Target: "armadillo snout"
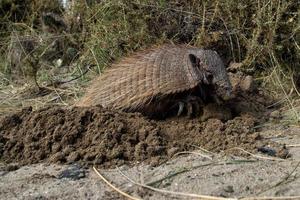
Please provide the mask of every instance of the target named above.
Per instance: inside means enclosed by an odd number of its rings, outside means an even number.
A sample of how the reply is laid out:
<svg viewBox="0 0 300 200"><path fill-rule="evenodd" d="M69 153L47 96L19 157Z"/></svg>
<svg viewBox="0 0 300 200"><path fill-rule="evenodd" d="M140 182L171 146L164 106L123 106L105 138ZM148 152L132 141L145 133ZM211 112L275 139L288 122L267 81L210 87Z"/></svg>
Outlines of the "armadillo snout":
<svg viewBox="0 0 300 200"><path fill-rule="evenodd" d="M216 87L216 94L224 100L226 101L232 99L234 96L232 91L232 87L230 86L231 87L226 87L222 86L224 87L218 86L220 87Z"/></svg>
<svg viewBox="0 0 300 200"><path fill-rule="evenodd" d="M222 95L222 99L226 101L232 99L234 96L232 92L232 91L227 90L223 96Z"/></svg>

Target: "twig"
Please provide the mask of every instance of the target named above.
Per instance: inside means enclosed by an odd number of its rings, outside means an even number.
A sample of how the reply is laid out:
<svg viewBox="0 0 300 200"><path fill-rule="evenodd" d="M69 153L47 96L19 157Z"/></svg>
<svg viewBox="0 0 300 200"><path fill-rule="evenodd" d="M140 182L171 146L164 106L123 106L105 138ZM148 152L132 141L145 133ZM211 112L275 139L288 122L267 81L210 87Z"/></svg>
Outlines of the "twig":
<svg viewBox="0 0 300 200"><path fill-rule="evenodd" d="M108 185L117 192L122 195L130 199L135 200L141 200L141 199L134 197L122 191L109 182L107 179L105 179L95 167L94 165L93 168L93 169L98 176Z"/></svg>

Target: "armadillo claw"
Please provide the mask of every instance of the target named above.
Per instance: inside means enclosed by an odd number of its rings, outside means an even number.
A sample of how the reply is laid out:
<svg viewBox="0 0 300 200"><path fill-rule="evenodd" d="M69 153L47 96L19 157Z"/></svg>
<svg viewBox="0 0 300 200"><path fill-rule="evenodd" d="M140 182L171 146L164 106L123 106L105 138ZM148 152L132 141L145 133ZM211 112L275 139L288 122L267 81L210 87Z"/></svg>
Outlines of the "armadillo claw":
<svg viewBox="0 0 300 200"><path fill-rule="evenodd" d="M184 103L180 101L179 103L178 101L178 110L177 114L178 118L182 113L184 108Z"/></svg>
<svg viewBox="0 0 300 200"><path fill-rule="evenodd" d="M203 105L203 100L202 102L201 98L193 96L190 96L183 101L180 101L176 104L178 105L178 109L177 116L181 116L184 110L185 107L186 111L186 115L190 118L194 117L192 116L196 116L200 113L201 109L201 105Z"/></svg>

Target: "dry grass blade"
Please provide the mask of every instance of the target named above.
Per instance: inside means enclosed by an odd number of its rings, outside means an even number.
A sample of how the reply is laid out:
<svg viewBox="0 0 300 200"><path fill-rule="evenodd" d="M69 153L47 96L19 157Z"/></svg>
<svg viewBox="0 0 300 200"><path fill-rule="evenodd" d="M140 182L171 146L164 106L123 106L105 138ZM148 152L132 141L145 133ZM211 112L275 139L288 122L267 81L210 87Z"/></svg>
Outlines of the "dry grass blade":
<svg viewBox="0 0 300 200"><path fill-rule="evenodd" d="M278 161L284 161L284 159L278 158L274 158L262 156L254 154L243 149L238 147L235 147L228 150L232 150L234 149L239 150L249 155L250 155L255 158L267 160Z"/></svg>
<svg viewBox="0 0 300 200"><path fill-rule="evenodd" d="M213 160L212 157L211 157L207 155L202 154L198 152L182 151L184 152L179 152L173 155L175 156L172 157L175 157L179 155L186 154L191 154L200 156L204 158L206 158L210 160Z"/></svg>
<svg viewBox="0 0 300 200"><path fill-rule="evenodd" d="M165 180L169 179L180 174L182 174L186 172L188 172L192 170L204 167L211 166L216 166L220 165L224 166L225 165L240 164L252 162L257 162L254 160L232 160L234 161L222 162L222 161L220 162L216 161L208 163L195 166L189 167L184 167L180 169L175 171L176 172L171 173L164 177L154 181L148 183L145 185L152 186L153 186L160 183Z"/></svg>
<svg viewBox="0 0 300 200"><path fill-rule="evenodd" d="M284 178L272 186L258 193L258 195L260 195L270 190L279 186L283 184L286 184L290 182L291 181L290 178L295 171L296 171L300 164L300 162L297 163L297 164L291 172L287 174ZM293 179L292 180L292 181L296 179L295 178Z"/></svg>
<svg viewBox="0 0 300 200"><path fill-rule="evenodd" d="M287 92L286 89L283 84L280 77L280 73L283 75L281 76L285 76L285 73L283 73L281 68L280 67L280 62L279 62L274 54L275 53L270 53L270 60L272 63L273 67L275 71L275 78L277 82L278 83L280 88L281 88L282 92L286 98L287 102L287 104L292 112L296 121L299 122L300 118L300 116L296 108L295 107L294 103L292 99ZM276 68L279 68L279 72L277 72Z"/></svg>
<svg viewBox="0 0 300 200"><path fill-rule="evenodd" d="M120 194L132 200L142 200L139 198L137 198L130 195L122 191L109 182L108 180L103 177L97 169L93 166L93 169L98 176L108 185L114 190Z"/></svg>
<svg viewBox="0 0 300 200"><path fill-rule="evenodd" d="M270 197L265 196L267 197L246 197L239 200L283 200L296 199L300 199L300 196L288 196L278 197L274 197L268 196Z"/></svg>
<svg viewBox="0 0 300 200"><path fill-rule="evenodd" d="M277 200L300 199L300 196L289 196L275 197L271 196L255 197L232 198L227 198L219 197L204 195L190 193L178 192L171 191L155 188L148 185L142 184L135 181L130 178L126 175L118 168L119 173L129 181L134 184L147 189L161 193L179 196L196 198L201 199L220 200L269 200ZM106 179L105 179L95 167L93 167L94 170L99 177L107 184L116 191L121 194L130 199L131 199L135 200L140 198L133 197L124 192L117 188L113 185Z"/></svg>
<svg viewBox="0 0 300 200"><path fill-rule="evenodd" d="M219 197L204 195L190 193L178 192L171 191L155 188L144 184L138 183L131 179L127 176L118 168L119 173L123 176L129 181L134 184L150 190L166 194L174 195L178 196L189 197L202 199L217 200L234 200L237 198L227 198Z"/></svg>
<svg viewBox="0 0 300 200"><path fill-rule="evenodd" d="M191 146L196 148L206 153L208 153L212 155L214 155L216 154L203 148L199 146L195 145L191 145Z"/></svg>
<svg viewBox="0 0 300 200"><path fill-rule="evenodd" d="M289 145L285 145L288 147L300 147L300 144L291 144Z"/></svg>

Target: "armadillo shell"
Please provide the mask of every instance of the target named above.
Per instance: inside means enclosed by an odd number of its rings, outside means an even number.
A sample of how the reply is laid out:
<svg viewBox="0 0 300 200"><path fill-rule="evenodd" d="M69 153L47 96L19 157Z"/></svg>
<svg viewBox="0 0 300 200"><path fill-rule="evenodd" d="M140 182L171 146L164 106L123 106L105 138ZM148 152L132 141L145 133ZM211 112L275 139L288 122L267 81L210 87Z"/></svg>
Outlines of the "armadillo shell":
<svg viewBox="0 0 300 200"><path fill-rule="evenodd" d="M142 110L144 106L149 105L154 98L157 99L171 94L175 94L189 90L196 87L202 81L202 74L198 68L192 66L192 64L189 58L189 54L193 53L200 58L204 56L204 50L187 46L164 45L158 48L154 48L146 50L125 58L114 64L94 81L89 87L84 97L75 106L90 106L101 105L104 107L131 111Z"/></svg>

